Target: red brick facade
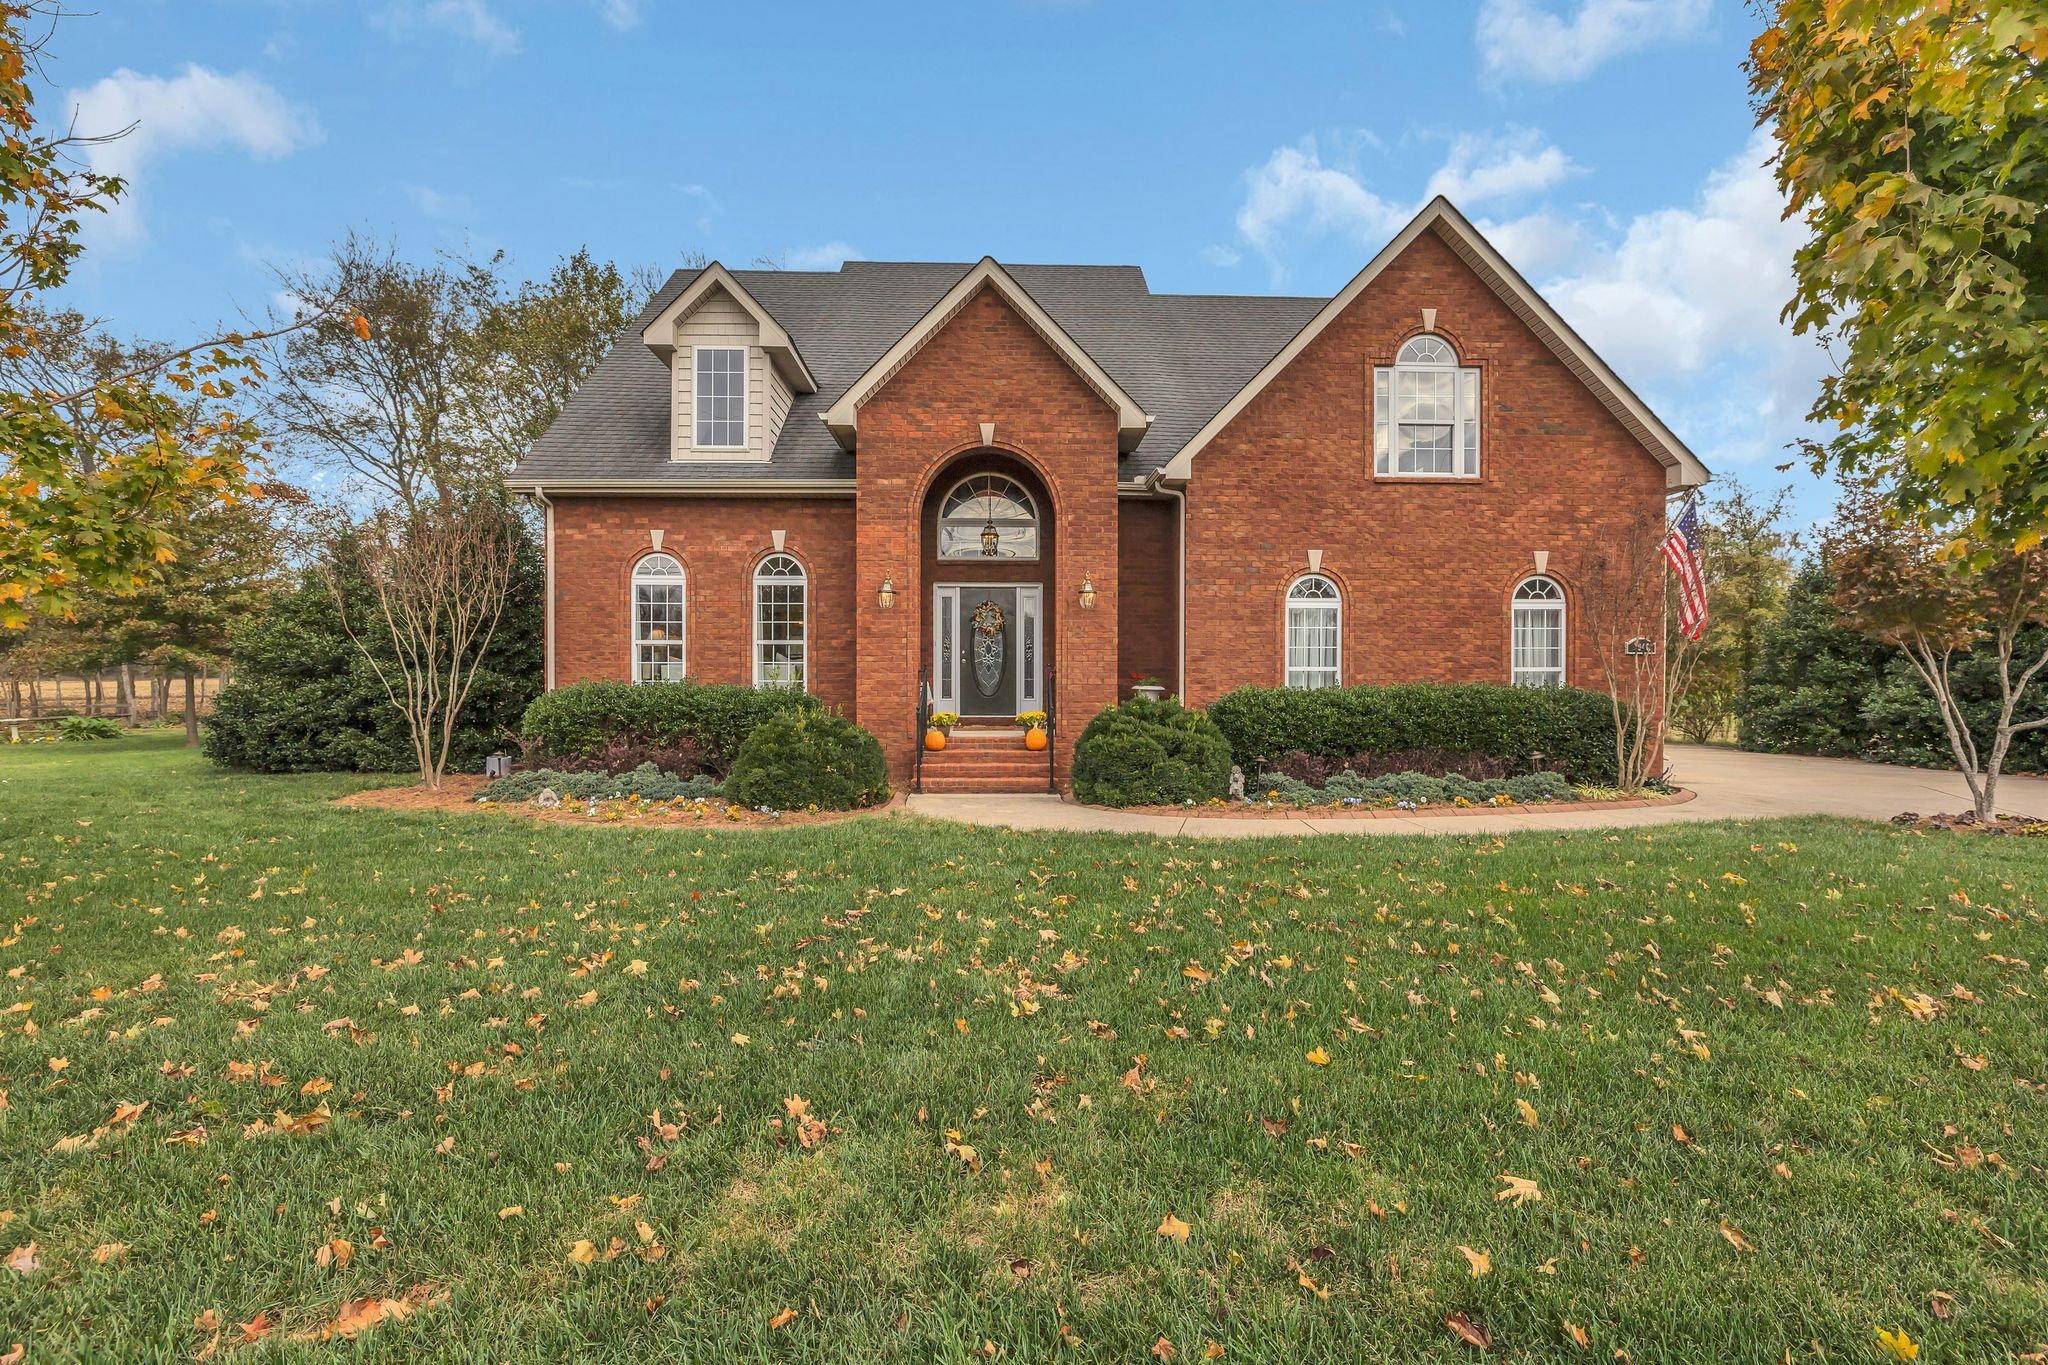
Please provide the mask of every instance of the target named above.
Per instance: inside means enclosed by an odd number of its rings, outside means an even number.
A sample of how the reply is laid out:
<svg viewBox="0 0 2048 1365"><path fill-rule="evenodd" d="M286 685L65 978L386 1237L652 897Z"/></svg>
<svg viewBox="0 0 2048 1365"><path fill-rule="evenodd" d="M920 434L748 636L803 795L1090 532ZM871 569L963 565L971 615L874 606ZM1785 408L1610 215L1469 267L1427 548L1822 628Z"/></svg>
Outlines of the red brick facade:
<svg viewBox="0 0 2048 1365"><path fill-rule="evenodd" d="M1239 685L1283 682L1283 596L1314 553L1342 590L1342 681L1509 680L1509 597L1541 551L1567 595L1569 682L1602 686L1581 604L1588 553L1643 519L1663 516L1665 469L1435 233L1423 232L1196 456L1186 487L1186 694L1200 705ZM778 529L810 573L810 690L875 732L900 778L915 762L918 684L931 675L931 583L957 577L1044 584L1046 661L1054 671L1055 774L1064 785L1079 729L1139 673L1181 683L1181 505L1169 495L1121 493L1116 413L994 289L983 289L859 408L856 498L553 497L553 682L630 677L629 573L657 530L688 571L688 672L703 681L750 682L752 572ZM1481 477L1422 482L1374 476L1372 372L1424 326L1425 308L1464 364L1481 370ZM931 530L939 497L965 472L1000 468L1022 479L1045 504L1042 561L996 565L977 575L935 562ZM878 600L885 578L896 588L893 607ZM1093 582L1094 608L1081 608L1082 583Z"/></svg>

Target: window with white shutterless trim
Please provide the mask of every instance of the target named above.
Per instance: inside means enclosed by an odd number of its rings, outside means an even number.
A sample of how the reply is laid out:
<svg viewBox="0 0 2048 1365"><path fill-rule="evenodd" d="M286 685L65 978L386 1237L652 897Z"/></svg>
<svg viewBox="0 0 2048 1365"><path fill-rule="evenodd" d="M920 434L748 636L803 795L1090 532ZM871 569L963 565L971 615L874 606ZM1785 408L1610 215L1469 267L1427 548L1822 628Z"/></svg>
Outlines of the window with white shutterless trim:
<svg viewBox="0 0 2048 1365"><path fill-rule="evenodd" d="M762 560L754 575L753 681L756 687L784 687L802 691L807 689L807 576L802 566L793 556L777 553Z"/></svg>
<svg viewBox="0 0 2048 1365"><path fill-rule="evenodd" d="M746 424L748 350L744 347L697 346L694 350L694 387L693 404L696 448L703 449L744 449L748 443Z"/></svg>
<svg viewBox="0 0 2048 1365"><path fill-rule="evenodd" d="M681 563L672 555L657 552L641 557L632 573L633 681L637 683L681 680L686 674L686 577Z"/></svg>
<svg viewBox="0 0 2048 1365"><path fill-rule="evenodd" d="M1520 687L1562 687L1565 683L1565 597L1561 586L1552 578L1538 575L1526 578L1516 587L1511 612L1511 682Z"/></svg>
<svg viewBox="0 0 2048 1365"><path fill-rule="evenodd" d="M1334 581L1320 574L1309 574L1297 579L1289 588L1285 609L1285 686L1313 690L1341 685L1341 595Z"/></svg>
<svg viewBox="0 0 2048 1365"><path fill-rule="evenodd" d="M1477 367L1460 367L1455 349L1442 337L1426 334L1411 338L1399 349L1394 366L1376 368L1374 389L1375 469L1380 476L1428 478L1477 478L1480 467L1479 409L1480 377Z"/></svg>

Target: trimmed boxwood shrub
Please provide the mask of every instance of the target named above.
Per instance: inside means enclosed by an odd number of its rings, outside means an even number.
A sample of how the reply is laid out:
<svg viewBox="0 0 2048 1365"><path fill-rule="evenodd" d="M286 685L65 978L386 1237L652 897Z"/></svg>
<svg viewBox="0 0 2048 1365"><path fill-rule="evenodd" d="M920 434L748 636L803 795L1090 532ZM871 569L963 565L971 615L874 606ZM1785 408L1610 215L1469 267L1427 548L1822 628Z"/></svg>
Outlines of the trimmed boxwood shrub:
<svg viewBox="0 0 2048 1365"><path fill-rule="evenodd" d="M1234 761L1250 775L1294 751L1341 761L1362 754L1414 748L1434 748L1496 757L1513 773L1539 768L1562 773L1575 783L1611 782L1615 777L1614 722L1607 694L1574 688L1519 688L1498 684L1417 684L1320 689L1240 688L1213 702L1207 713L1227 738Z"/></svg>
<svg viewBox="0 0 2048 1365"><path fill-rule="evenodd" d="M1221 797L1227 790L1231 765L1231 747L1218 727L1202 712L1185 709L1178 700L1134 699L1107 707L1090 721L1077 742L1073 770L1073 791L1080 801L1111 806L1179 803Z"/></svg>
<svg viewBox="0 0 2048 1365"><path fill-rule="evenodd" d="M790 710L760 722L740 746L723 787L725 798L737 804L781 810L802 809L813 805L823 810L849 810L882 804L890 795L888 767L879 743L871 733L851 721L815 706Z"/></svg>
<svg viewBox="0 0 2048 1365"><path fill-rule="evenodd" d="M801 712L822 713L821 703L799 690L683 681L636 684L619 681L581 682L539 696L526 708L520 734L537 757L593 757L617 746L673 747L692 743L705 770L722 776L730 769L745 740L763 722Z"/></svg>
<svg viewBox="0 0 2048 1365"><path fill-rule="evenodd" d="M1540 772L1499 779L1474 779L1457 775L1434 776L1412 771L1366 778L1351 772L1336 773L1323 787L1312 786L1280 772L1261 773L1253 797L1262 795L1284 804L1303 805L1327 804L1348 799L1370 805L1423 804L1451 804L1461 799L1475 806L1489 804L1496 795L1504 795L1521 804L1535 804L1574 799L1573 786L1556 772Z"/></svg>

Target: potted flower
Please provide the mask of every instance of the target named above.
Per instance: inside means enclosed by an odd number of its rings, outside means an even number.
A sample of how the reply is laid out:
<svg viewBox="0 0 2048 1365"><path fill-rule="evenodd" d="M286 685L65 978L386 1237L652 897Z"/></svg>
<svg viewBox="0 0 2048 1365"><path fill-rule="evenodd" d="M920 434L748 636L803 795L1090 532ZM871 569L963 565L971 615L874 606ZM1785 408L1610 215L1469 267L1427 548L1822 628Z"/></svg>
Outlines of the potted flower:
<svg viewBox="0 0 2048 1365"><path fill-rule="evenodd" d="M1131 690L1134 697L1149 701L1159 701L1164 698L1166 689L1155 676L1141 674L1132 674Z"/></svg>
<svg viewBox="0 0 2048 1365"><path fill-rule="evenodd" d="M1019 713L1016 718L1017 722L1025 727L1025 747L1033 752L1045 750L1048 742L1045 728L1047 716L1043 709Z"/></svg>
<svg viewBox="0 0 2048 1365"><path fill-rule="evenodd" d="M930 716L924 740L925 749L932 751L939 751L945 748L951 731L960 722L957 713L943 711L935 712Z"/></svg>

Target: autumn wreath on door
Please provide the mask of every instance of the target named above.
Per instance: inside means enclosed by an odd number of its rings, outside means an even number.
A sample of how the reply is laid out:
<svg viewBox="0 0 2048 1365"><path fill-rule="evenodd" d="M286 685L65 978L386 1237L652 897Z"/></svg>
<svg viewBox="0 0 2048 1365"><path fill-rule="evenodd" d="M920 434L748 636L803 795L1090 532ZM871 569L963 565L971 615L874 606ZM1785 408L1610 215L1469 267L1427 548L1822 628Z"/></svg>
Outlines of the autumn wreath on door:
<svg viewBox="0 0 2048 1365"><path fill-rule="evenodd" d="M1005 613L994 600L985 600L973 609L970 619L973 635L971 646L975 687L982 697L994 697L1001 679L1005 649L1004 643Z"/></svg>

